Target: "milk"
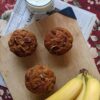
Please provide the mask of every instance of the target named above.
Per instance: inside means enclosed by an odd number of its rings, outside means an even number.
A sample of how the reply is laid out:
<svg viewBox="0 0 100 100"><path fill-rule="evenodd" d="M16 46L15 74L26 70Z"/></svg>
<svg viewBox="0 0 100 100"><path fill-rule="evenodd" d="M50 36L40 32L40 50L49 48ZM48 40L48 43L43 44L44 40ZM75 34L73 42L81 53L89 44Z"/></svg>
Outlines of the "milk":
<svg viewBox="0 0 100 100"><path fill-rule="evenodd" d="M46 5L52 1L50 0L25 0L28 2L32 5L37 6L42 6Z"/></svg>
<svg viewBox="0 0 100 100"><path fill-rule="evenodd" d="M41 18L42 18L42 15L43 17L46 13L51 11L54 10L54 0L26 0L26 3L28 8L30 12L34 14L34 18L37 20Z"/></svg>

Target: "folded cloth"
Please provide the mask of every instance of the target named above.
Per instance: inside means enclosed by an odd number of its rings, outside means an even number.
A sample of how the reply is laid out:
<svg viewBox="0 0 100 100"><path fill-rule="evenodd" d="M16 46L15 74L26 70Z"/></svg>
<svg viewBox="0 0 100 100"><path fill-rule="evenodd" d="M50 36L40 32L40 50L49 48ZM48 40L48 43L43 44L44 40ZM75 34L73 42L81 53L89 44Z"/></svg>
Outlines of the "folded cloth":
<svg viewBox="0 0 100 100"><path fill-rule="evenodd" d="M88 39L89 45L90 43L91 48L96 48L97 52L98 52L98 56L94 58L96 65L100 73L100 0L70 0L72 1L69 0L69 4L70 3L74 5L82 8L91 12L95 13L96 14L98 19L95 23L94 28L91 35L90 34L90 38Z"/></svg>
<svg viewBox="0 0 100 100"><path fill-rule="evenodd" d="M77 19L74 13L72 8L70 7L68 7L64 9L59 12L60 13L66 16L73 18L73 19Z"/></svg>

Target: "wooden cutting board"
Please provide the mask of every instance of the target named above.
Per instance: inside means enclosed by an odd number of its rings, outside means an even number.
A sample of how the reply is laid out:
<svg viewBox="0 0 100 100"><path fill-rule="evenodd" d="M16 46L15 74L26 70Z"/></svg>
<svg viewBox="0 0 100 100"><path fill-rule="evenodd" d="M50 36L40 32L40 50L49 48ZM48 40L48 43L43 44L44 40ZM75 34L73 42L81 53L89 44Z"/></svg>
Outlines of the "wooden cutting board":
<svg viewBox="0 0 100 100"><path fill-rule="evenodd" d="M19 58L9 51L8 44L8 37L2 37L0 40L0 70L4 78L11 93L14 100L44 100L42 97L38 96L35 95L29 92L25 87L24 80L24 76L25 72L28 68L33 66L37 64L41 64L49 66L54 72L57 78L56 82L55 91L62 87L66 82L78 74L80 69L84 68L88 69L91 74L95 77L99 79L100 79L100 76L92 59L91 58L88 47L77 24L76 20L66 17L57 13L56 13L52 15L44 19L43 19L36 23L34 23L24 29L26 29L33 32L36 36L38 41L38 46L36 51L32 56L24 58ZM71 32L73 36L74 40L72 49L69 52L62 56L54 56L48 53L44 46L43 39L46 33L55 27L61 27L65 28Z"/></svg>

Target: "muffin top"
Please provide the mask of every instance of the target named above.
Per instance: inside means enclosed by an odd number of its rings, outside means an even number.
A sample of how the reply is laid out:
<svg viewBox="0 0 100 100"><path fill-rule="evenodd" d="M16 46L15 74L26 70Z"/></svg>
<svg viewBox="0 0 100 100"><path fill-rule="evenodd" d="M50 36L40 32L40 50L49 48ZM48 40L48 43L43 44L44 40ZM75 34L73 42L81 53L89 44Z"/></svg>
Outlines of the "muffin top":
<svg viewBox="0 0 100 100"><path fill-rule="evenodd" d="M41 65L37 65L33 67L29 69L28 69L25 75L25 84L27 88L27 89L36 94L44 94L52 91L54 87L56 80L56 78L53 71L49 68L45 66Z"/></svg>
<svg viewBox="0 0 100 100"><path fill-rule="evenodd" d="M64 54L71 49L73 41L73 38L70 32L63 28L58 27L56 28L55 28L48 33L47 34L45 37L44 42L44 44L48 51L52 54L59 55L63 55Z"/></svg>
<svg viewBox="0 0 100 100"><path fill-rule="evenodd" d="M31 55L35 50L37 46L37 42L36 38L34 34L26 30L17 30L13 32L11 36L9 41L8 42L9 47L11 51L15 54L20 57L23 57Z"/></svg>

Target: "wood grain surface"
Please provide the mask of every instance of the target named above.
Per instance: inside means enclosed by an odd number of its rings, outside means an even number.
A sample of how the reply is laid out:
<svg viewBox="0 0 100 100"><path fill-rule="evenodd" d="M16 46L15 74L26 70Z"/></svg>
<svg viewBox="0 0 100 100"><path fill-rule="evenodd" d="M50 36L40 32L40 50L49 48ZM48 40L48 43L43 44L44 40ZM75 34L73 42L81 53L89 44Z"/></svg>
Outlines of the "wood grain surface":
<svg viewBox="0 0 100 100"><path fill-rule="evenodd" d="M89 71L92 75L100 80L100 76L98 71L97 70L93 60L90 55L88 47L77 24L77 21L59 14L57 13L56 13L52 15L35 23L35 22L26 28L24 29L26 29L33 32L36 36L37 37L38 45L36 52L31 56L30 57L20 58L11 53L8 47L8 41L9 37L2 37L0 40L0 70L12 95L14 100L44 100L44 96L37 96L31 93L26 89L24 81L24 76L27 69L37 64L42 64L47 66L51 68L54 72L57 78L54 92L55 91L62 87L65 83L79 73L80 69L85 68ZM61 27L65 28L69 31L70 31L73 36L74 40L72 49L69 52L62 56L54 56L50 54L49 53L45 48L44 46L44 42L43 40L46 33L56 27Z"/></svg>

